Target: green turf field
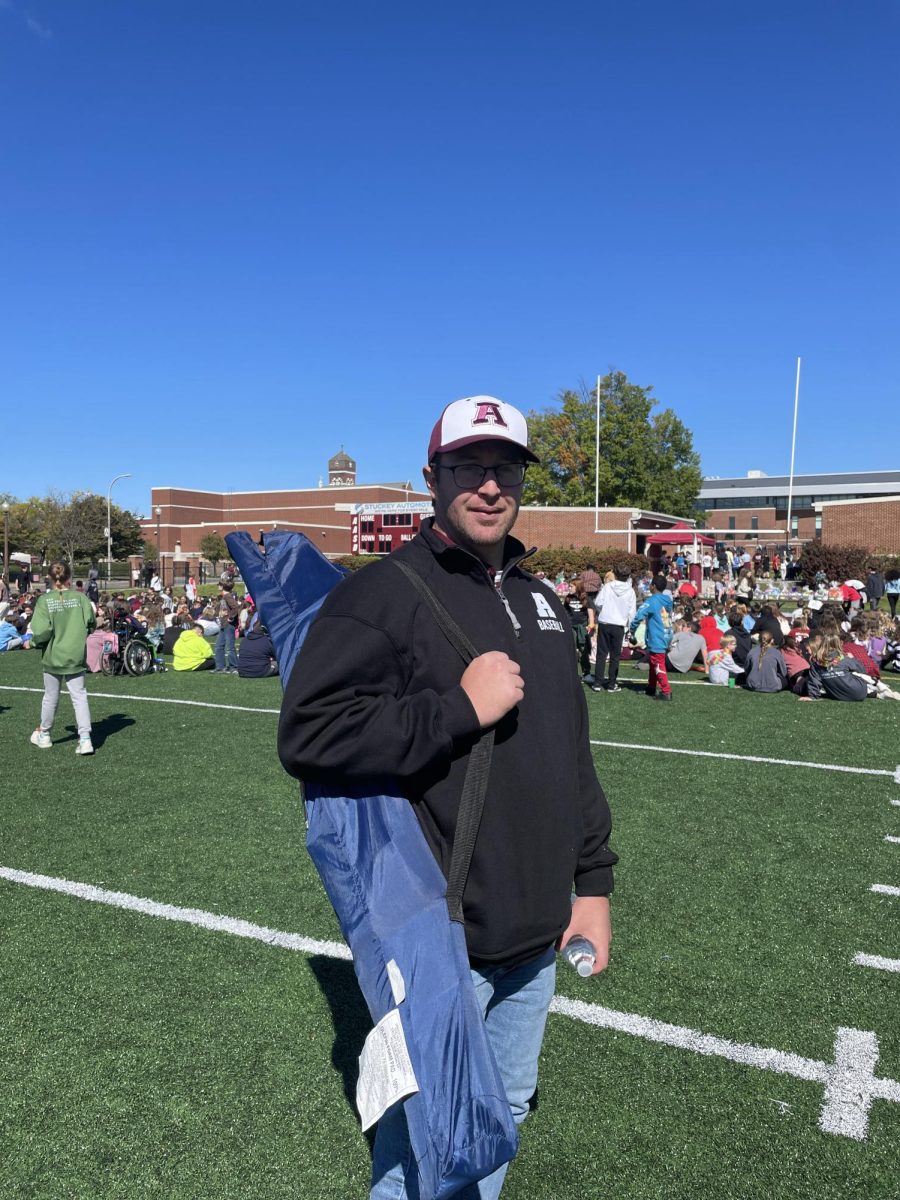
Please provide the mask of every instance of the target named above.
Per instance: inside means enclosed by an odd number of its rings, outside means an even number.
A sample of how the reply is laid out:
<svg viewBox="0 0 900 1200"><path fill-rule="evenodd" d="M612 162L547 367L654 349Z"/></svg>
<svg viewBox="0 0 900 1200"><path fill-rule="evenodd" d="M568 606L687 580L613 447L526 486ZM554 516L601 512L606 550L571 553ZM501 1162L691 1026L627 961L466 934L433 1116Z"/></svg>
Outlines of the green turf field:
<svg viewBox="0 0 900 1200"><path fill-rule="evenodd" d="M900 973L853 963L859 953L900 960L900 897L870 887L900 888L900 827L900 703L816 704L680 683L671 706L645 700L637 673L625 666L621 695L589 695L593 734L597 766L613 807L618 867L612 962L606 975L586 982L562 968L542 1059L539 1099L503 1193L510 1200L670 1200L775 1197L781 1200L900 1198L900 1081L900 1051ZM352 1104L356 1060L369 1024L349 963L0 879L0 1198L239 1200L365 1196L370 1155ZM315 939L339 939L339 929L304 850L298 790L276 763L273 713L280 699L279 681L208 675L89 680L97 754L78 759L70 704L64 696L50 752L27 744L41 701L40 688L39 655L17 652L0 656L0 768L4 777L0 866L234 918ZM864 774L636 749L640 745L858 767L883 774ZM190 699L225 708L175 704Z"/></svg>

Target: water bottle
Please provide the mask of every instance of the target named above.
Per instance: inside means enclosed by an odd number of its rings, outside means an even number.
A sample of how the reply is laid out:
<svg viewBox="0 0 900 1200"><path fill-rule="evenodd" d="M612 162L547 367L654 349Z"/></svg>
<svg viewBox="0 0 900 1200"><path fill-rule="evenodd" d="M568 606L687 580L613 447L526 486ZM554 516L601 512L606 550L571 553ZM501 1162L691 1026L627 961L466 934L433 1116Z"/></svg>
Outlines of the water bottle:
<svg viewBox="0 0 900 1200"><path fill-rule="evenodd" d="M592 943L584 936L575 934L562 951L563 958L577 971L578 975L585 978L591 976L596 959L596 952Z"/></svg>

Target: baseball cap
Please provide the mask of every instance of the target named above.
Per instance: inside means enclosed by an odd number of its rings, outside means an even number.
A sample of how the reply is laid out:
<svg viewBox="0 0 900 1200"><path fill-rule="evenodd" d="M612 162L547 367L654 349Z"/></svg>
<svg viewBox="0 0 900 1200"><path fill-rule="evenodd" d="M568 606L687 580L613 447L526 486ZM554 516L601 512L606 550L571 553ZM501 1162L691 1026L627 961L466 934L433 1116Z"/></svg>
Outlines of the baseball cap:
<svg viewBox="0 0 900 1200"><path fill-rule="evenodd" d="M494 440L508 443L519 448L529 462L539 462L537 456L528 449L528 432L525 417L517 408L496 398L484 394L457 400L447 405L434 427L428 444L428 462L437 454L453 450L475 443Z"/></svg>

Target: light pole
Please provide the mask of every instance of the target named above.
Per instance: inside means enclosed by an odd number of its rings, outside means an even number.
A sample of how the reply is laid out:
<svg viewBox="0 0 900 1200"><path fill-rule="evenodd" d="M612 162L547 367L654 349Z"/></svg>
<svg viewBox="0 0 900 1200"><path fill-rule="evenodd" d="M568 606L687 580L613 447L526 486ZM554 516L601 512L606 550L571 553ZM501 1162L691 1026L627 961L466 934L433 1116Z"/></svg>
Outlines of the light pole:
<svg viewBox="0 0 900 1200"><path fill-rule="evenodd" d="M157 574L162 585L164 582L162 572L162 564L160 534L160 528L161 508L158 504L155 508L156 522L157 558Z"/></svg>
<svg viewBox="0 0 900 1200"><path fill-rule="evenodd" d="M111 552L111 494L113 486L120 479L131 477L131 473L124 473L114 477L109 486L107 497L107 587L109 590L111 579L111 563L112 559Z"/></svg>
<svg viewBox="0 0 900 1200"><path fill-rule="evenodd" d="M9 551L8 547L9 543L9 503L5 500L2 505L4 517L4 544L3 579L8 592L9 582Z"/></svg>

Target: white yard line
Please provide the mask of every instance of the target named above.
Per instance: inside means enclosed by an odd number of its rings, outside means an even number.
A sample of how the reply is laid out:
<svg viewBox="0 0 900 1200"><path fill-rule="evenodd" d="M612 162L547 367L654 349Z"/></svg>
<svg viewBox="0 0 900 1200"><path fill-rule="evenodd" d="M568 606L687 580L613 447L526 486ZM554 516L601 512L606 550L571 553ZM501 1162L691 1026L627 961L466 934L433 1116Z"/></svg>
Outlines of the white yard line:
<svg viewBox="0 0 900 1200"><path fill-rule="evenodd" d="M711 1057L718 1057L743 1065L819 1083L825 1088L818 1124L824 1132L859 1140L867 1138L869 1111L875 1098L900 1104L900 1082L874 1076L878 1055L878 1040L873 1032L841 1027L836 1032L832 1062L809 1059L784 1051L735 1042L686 1027L661 1022L637 1014L621 1012L556 995L551 1004L551 1012L591 1025ZM344 959L353 957L342 943L310 939L196 909L176 906L49 876L0 867L1 879L166 919L188 923L208 930L252 938L290 950Z"/></svg>
<svg viewBox="0 0 900 1200"><path fill-rule="evenodd" d="M277 715L281 712L279 708L261 708L172 698L121 693L106 693L88 689L88 699L95 697L179 705ZM0 685L0 691L13 691L43 694L43 689L8 685Z"/></svg>
<svg viewBox="0 0 900 1200"><path fill-rule="evenodd" d="M350 949L342 943L329 941L318 941L261 926L239 919L215 914L198 909L181 907L106 889L79 882L0 867L0 878L27 886L61 893L81 899L104 904L158 918L190 924L209 930L257 940L284 948L310 954L323 954L336 958L352 959Z"/></svg>
<svg viewBox="0 0 900 1200"><path fill-rule="evenodd" d="M890 885L878 884L874 884L869 887L871 892L892 896L900 896L900 887Z"/></svg>
<svg viewBox="0 0 900 1200"><path fill-rule="evenodd" d="M769 757L732 754L645 744L634 744L603 740L591 739L593 745L632 750L648 751L708 758L796 767L892 778L900 783L900 766L894 770L873 769L798 760L787 760Z"/></svg>
<svg viewBox="0 0 900 1200"><path fill-rule="evenodd" d="M885 842L895 844L900 844L900 837L891 835L887 835L883 838Z"/></svg>
<svg viewBox="0 0 900 1200"><path fill-rule="evenodd" d="M900 959L892 959L881 956L859 953L854 956L853 961L854 965L869 967L890 972L900 972Z"/></svg>
<svg viewBox="0 0 900 1200"><path fill-rule="evenodd" d="M894 770L886 770L756 756L732 754L645 744L635 744L591 739L592 745L629 750L646 751L747 762L815 769L891 778L900 784L900 765ZM281 711L277 708L263 708L162 697L120 693L107 693L90 690L87 694L92 697L193 706L214 709L277 715ZM0 685L0 691L15 691L42 694L44 689L4 685ZM891 802L900 805L900 800Z"/></svg>

